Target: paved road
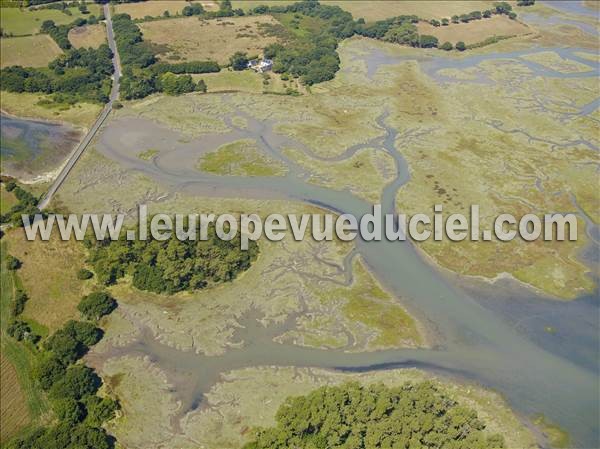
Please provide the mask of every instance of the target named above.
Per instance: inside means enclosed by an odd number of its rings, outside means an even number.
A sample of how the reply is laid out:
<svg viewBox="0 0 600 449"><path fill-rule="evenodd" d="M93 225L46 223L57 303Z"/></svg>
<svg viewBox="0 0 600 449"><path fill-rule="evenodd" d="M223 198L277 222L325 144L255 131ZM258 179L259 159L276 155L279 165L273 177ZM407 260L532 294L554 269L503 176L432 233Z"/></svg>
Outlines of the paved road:
<svg viewBox="0 0 600 449"><path fill-rule="evenodd" d="M106 22L106 27L109 46L113 53L113 61L114 69L113 82L109 102L107 103L99 116L88 132L75 149L67 162L55 180L38 205L38 209L42 210L47 207L51 200L81 156L93 138L100 127L111 112L114 101L118 99L119 95L119 81L121 74L120 61L115 42L109 4L103 5Z"/></svg>

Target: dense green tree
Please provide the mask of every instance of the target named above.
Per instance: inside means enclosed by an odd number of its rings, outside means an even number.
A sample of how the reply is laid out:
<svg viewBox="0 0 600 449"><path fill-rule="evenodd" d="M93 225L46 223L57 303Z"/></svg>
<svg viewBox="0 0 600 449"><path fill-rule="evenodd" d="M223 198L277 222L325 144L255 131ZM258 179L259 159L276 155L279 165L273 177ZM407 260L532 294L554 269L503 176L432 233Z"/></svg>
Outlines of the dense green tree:
<svg viewBox="0 0 600 449"><path fill-rule="evenodd" d="M80 400L86 396L95 394L101 384L101 380L92 369L84 365L74 365L67 368L63 377L57 380L50 389L50 396L53 400L60 399L71 399Z"/></svg>
<svg viewBox="0 0 600 449"><path fill-rule="evenodd" d="M82 426L77 426L71 436L71 446L67 449L112 449L114 445L110 437L109 437L104 429L89 427L84 425Z"/></svg>
<svg viewBox="0 0 600 449"><path fill-rule="evenodd" d="M224 17L233 16L234 14L233 8L230 0L221 0L218 14L220 17Z"/></svg>
<svg viewBox="0 0 600 449"><path fill-rule="evenodd" d="M129 67L124 70L124 75L121 81L121 94L124 99L130 100L143 98L157 91L156 84L156 78L155 74L149 71L138 68L133 68Z"/></svg>
<svg viewBox="0 0 600 449"><path fill-rule="evenodd" d="M466 50L466 44L462 41L460 41L456 43L455 48L460 51L462 51Z"/></svg>
<svg viewBox="0 0 600 449"><path fill-rule="evenodd" d="M18 341L22 341L25 340L34 342L37 341L37 337L33 335L29 324L23 321L19 320L15 320L7 327L7 334L12 337Z"/></svg>
<svg viewBox="0 0 600 449"><path fill-rule="evenodd" d="M244 449L310 449L347 448L357 449L388 448L416 449L421 448L472 449L495 449L505 447L502 436L485 432L485 425L477 416L475 411L460 405L442 393L430 381L418 384L407 383L400 387L390 388L382 384L365 386L354 383L331 387L322 387L305 396L288 398L279 408L276 415L276 426L268 429L259 429L256 440L247 444Z"/></svg>
<svg viewBox="0 0 600 449"><path fill-rule="evenodd" d="M230 58L230 63L233 70L240 71L246 69L248 64L248 58L246 53L241 52L238 52L234 53Z"/></svg>
<svg viewBox="0 0 600 449"><path fill-rule="evenodd" d="M204 8L203 8L202 4L196 3L191 3L183 8L182 13L182 15L187 16L199 15L203 15L205 12Z"/></svg>
<svg viewBox="0 0 600 449"><path fill-rule="evenodd" d="M400 44L415 46L417 46L419 42L419 37L416 26L412 23L404 22L404 23L389 29L383 38L383 40Z"/></svg>
<svg viewBox="0 0 600 449"><path fill-rule="evenodd" d="M108 436L105 430L80 424L73 427L69 422L61 422L49 428L38 428L31 431L26 435L16 439L8 444L7 449L110 449L114 448L114 443L112 438Z"/></svg>
<svg viewBox="0 0 600 449"><path fill-rule="evenodd" d="M52 402L52 407L59 420L73 426L81 422L85 418L86 412L85 407L79 402L74 399L69 398L65 399L58 399Z"/></svg>
<svg viewBox="0 0 600 449"><path fill-rule="evenodd" d="M117 401L115 401L108 397L101 398L95 395L90 395L83 399L83 403L87 412L87 415L85 419L85 424L91 427L100 427L103 423L112 419L115 417L115 412L119 409L119 405Z"/></svg>
<svg viewBox="0 0 600 449"><path fill-rule="evenodd" d="M13 317L17 317L24 311L26 302L27 302L28 298L27 294L21 289L17 289L14 295L14 299L12 303L12 308L11 312Z"/></svg>
<svg viewBox="0 0 600 449"><path fill-rule="evenodd" d="M219 72L220 68L219 64L213 61L187 61L189 62L173 63L160 62L151 66L153 73L160 74L171 72L175 74L185 74L183 73L191 74L212 73Z"/></svg>
<svg viewBox="0 0 600 449"><path fill-rule="evenodd" d="M422 48L434 48L438 46L438 40L435 36L427 35L420 35L419 38L419 46Z"/></svg>
<svg viewBox="0 0 600 449"><path fill-rule="evenodd" d="M44 390L49 390L53 384L63 377L66 371L66 366L57 356L51 353L44 353L38 360L34 368L34 376Z"/></svg>
<svg viewBox="0 0 600 449"><path fill-rule="evenodd" d="M65 365L67 365L74 362L82 356L87 349L84 345L68 333L63 330L57 330L54 334L44 341L44 348L49 351L50 351Z"/></svg>
<svg viewBox="0 0 600 449"><path fill-rule="evenodd" d="M103 331L90 322L85 322L70 320L63 326L62 332L67 333L71 338L75 339L80 343L88 347L92 346L99 342L103 335Z"/></svg>
<svg viewBox="0 0 600 449"><path fill-rule="evenodd" d="M115 300L106 292L102 291L96 291L84 297L83 298L78 305L78 309L87 319L96 320L110 313L116 308L117 304Z"/></svg>
<svg viewBox="0 0 600 449"><path fill-rule="evenodd" d="M507 14L512 11L512 6L507 2L502 1L504 2L499 2L494 4L495 10L497 14Z"/></svg>
<svg viewBox="0 0 600 449"><path fill-rule="evenodd" d="M161 91L169 95L179 95L195 91L196 85L190 75L176 75L170 72L162 74L159 81L159 87Z"/></svg>
<svg viewBox="0 0 600 449"><path fill-rule="evenodd" d="M241 250L239 235L231 241L223 241L217 237L214 226L209 226L206 240L189 240L181 241L175 238L160 241L150 238L144 241L129 241L124 238L114 241L107 240L99 242L94 239L87 239L86 244L90 250L90 261L93 265L99 281L108 285L129 273L133 273L133 284L136 288L161 293L173 293L185 290L193 290L203 288L210 283L226 282L235 278L239 273L248 269L259 253L257 242L251 242L248 250Z"/></svg>

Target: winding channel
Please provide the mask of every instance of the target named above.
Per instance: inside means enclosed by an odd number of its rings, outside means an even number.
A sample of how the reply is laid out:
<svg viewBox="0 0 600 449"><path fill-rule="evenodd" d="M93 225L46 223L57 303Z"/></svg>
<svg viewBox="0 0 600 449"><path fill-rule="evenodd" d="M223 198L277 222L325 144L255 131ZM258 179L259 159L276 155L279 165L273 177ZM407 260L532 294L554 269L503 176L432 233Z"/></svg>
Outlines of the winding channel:
<svg viewBox="0 0 600 449"><path fill-rule="evenodd" d="M347 370L366 370L408 366L416 366L474 380L503 393L514 408L525 416L543 413L569 431L577 447L597 447L599 435L598 302L596 296L562 304L529 297L524 292L504 291L504 297L491 298L490 290L468 292L448 280L421 258L409 242L359 242L356 250L381 282L406 301L408 308L434 324L442 340L438 348L394 350L365 353L347 353L342 350L320 350L275 343L272 338L284 330L276 326L265 329L252 317L247 317L237 337L245 343L242 348L229 349L223 356L211 357L180 351L162 344L148 331L142 332L142 338L118 352L148 356L166 371L176 386L182 405L180 417L200 404L203 393L218 381L220 373L241 367L265 365L320 367ZM280 152L283 147L295 147L314 157L308 148L273 131L274 121L260 122L238 110L227 118L229 124L233 115L243 116L248 125L223 134L205 135L188 143L176 143L179 133L140 118L114 120L100 137L98 151L128 168L139 171L174 189L196 195L242 198L278 198L304 201L337 212L360 216L371 211L371 205L348 192L331 190L308 184L304 170ZM190 168L190 161L197 161L200 154L232 141L246 138L255 139L261 148L287 165L289 171L286 177L250 177L213 176ZM377 120L382 135L363 145L354 146L333 159L316 159L335 161L344 160L362 148L375 147L392 155L396 165L396 178L384 188L382 203L384 212L394 213L397 190L409 180L408 166L401 154L402 141L397 130L387 124L385 111ZM564 76L558 73L520 59L526 52L471 57L453 64L462 68L489 59L517 58L540 76ZM533 331L527 324L536 320L555 325L563 339L557 343L555 336ZM552 49L567 58L583 62L591 69L576 76L597 76L597 64L575 56L572 49ZM134 153L150 142L162 151L152 162L141 161ZM439 69L451 66L453 62L440 58L424 63L433 77ZM380 62L380 55L367 55L369 67Z"/></svg>
<svg viewBox="0 0 600 449"><path fill-rule="evenodd" d="M375 242L357 241L356 251L385 286L404 299L410 311L434 324L441 340L437 348L392 350L364 353L347 353L342 350L321 350L276 343L272 339L283 331L279 326L263 328L253 316L246 316L237 337L244 342L243 347L230 349L223 355L212 357L180 351L160 343L150 331L143 329L139 340L124 348L114 348L112 355L135 354L148 356L162 368L177 387L177 394L182 403L180 418L198 407L204 394L219 380L220 373L241 367L265 365L318 367L355 371L415 366L476 381L502 393L513 407L525 417L542 413L571 433L575 447L599 447L599 412L600 382L598 360L599 307L597 294L568 303L546 301L522 290L502 289L466 289L448 279L423 259L409 242ZM307 173L280 150L285 147L297 148L314 158L310 150L294 140L274 133L274 121L259 122L240 110L227 117L231 132L206 135L186 143L181 141L178 133L143 118L120 118L107 124L98 138L98 151L127 168L147 175L172 190L194 195L239 198L269 198L301 201L337 212L360 216L371 212L372 205L346 191L336 191L306 183ZM201 154L224 144L244 138L253 138L265 152L286 164L289 173L283 177L250 177L216 176L197 171L190 166ZM344 160L363 148L374 147L391 155L395 161L396 177L383 191L382 205L385 213L395 212L395 199L399 188L410 179L408 167L402 155L402 131L388 126L385 112L376 120L382 134L366 144L350 148L332 160ZM598 76L598 64L574 55L575 50L555 48L472 57L456 61L440 58L423 60L424 71L440 82L449 82L436 74L441 69L475 66L484 60L517 58L528 53L551 50L591 67L589 71L578 74L565 74L519 60L540 76ZM382 63L392 64L400 61L375 52L364 59L371 77ZM560 337L533 330L528 324L535 320L552 324ZM151 161L143 161L137 155L139 148L160 148L160 153ZM249 123L246 128L231 127L231 117L242 116ZM349 270L350 258L344 265Z"/></svg>

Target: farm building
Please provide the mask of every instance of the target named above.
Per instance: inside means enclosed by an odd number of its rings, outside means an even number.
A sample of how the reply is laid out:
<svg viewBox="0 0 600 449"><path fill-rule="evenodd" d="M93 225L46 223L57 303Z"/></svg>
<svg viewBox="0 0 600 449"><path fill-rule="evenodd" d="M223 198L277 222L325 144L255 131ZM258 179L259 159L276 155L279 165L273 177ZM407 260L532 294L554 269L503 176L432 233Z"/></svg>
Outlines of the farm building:
<svg viewBox="0 0 600 449"><path fill-rule="evenodd" d="M273 61L269 59L265 59L259 60L260 59L255 59L248 62L248 68L260 73L266 72L271 70L273 66Z"/></svg>

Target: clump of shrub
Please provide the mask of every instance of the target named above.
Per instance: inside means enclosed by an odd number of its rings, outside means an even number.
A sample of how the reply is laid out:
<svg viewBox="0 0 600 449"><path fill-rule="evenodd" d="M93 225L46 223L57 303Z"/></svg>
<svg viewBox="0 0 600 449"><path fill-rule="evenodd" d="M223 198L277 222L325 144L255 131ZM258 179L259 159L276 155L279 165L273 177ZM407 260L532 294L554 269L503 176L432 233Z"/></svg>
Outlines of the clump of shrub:
<svg viewBox="0 0 600 449"><path fill-rule="evenodd" d="M103 291L96 291L84 297L83 298L78 305L78 309L85 318L92 320L97 320L113 311L117 305L116 301L107 293Z"/></svg>
<svg viewBox="0 0 600 449"><path fill-rule="evenodd" d="M93 272L84 268L77 270L77 278L80 280L87 280L92 278L93 276Z"/></svg>
<svg viewBox="0 0 600 449"><path fill-rule="evenodd" d="M17 258L11 255L7 255L6 258L6 265L8 269L13 271L17 270L22 266L22 262Z"/></svg>

